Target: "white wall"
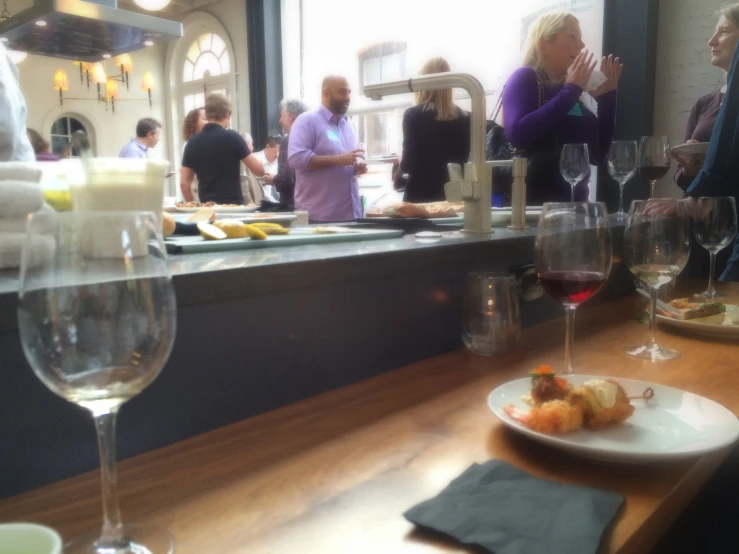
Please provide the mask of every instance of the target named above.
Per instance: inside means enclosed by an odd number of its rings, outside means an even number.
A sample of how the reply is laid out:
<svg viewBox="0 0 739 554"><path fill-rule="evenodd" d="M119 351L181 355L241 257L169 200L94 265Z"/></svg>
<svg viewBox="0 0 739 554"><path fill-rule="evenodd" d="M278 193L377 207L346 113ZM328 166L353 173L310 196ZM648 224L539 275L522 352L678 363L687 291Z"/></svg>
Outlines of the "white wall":
<svg viewBox="0 0 739 554"><path fill-rule="evenodd" d="M710 49L707 44L714 32L717 21L716 11L727 4L726 0L660 0L654 123L654 135L669 136L672 145L682 144L685 128L690 111L698 98L722 86L725 82L724 72L710 64ZM660 182L658 191L660 195L680 197L683 193L674 183L674 165L672 171Z"/></svg>
<svg viewBox="0 0 739 554"><path fill-rule="evenodd" d="M60 107L58 91L52 89L54 74L57 69L64 69L67 73L70 90L63 93L65 97L97 99L97 86L91 83L89 91L86 85L80 83L79 68L67 60L42 56L30 55L18 65L20 86L26 100L28 112L27 126L39 132L48 140L53 122L62 114L76 114L91 124L95 151L98 156L117 156L123 145L135 136L135 124L141 117L152 117L160 121L164 120L165 95L162 82L164 61L164 47L154 46L131 54L134 72L130 77L130 92L125 91L125 85L118 83L120 98L116 103L115 114L102 103L89 100L66 100ZM146 70L151 70L157 87L153 93L153 107L149 107L148 101L129 101L128 98L147 98L147 94L140 90L142 73ZM151 158L167 158L168 146L166 133L162 133L162 142L149 153ZM105 65L108 76L119 74L114 69L111 59Z"/></svg>

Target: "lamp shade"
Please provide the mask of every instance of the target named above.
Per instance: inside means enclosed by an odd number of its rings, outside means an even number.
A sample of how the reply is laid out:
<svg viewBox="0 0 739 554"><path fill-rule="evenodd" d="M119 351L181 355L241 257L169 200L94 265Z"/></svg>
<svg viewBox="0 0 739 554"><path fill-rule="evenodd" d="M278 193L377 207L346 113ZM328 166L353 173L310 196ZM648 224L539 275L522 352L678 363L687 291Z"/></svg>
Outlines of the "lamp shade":
<svg viewBox="0 0 739 554"><path fill-rule="evenodd" d="M133 73L133 66L131 58L129 54L123 54L114 58L114 63L117 68L122 68L122 72Z"/></svg>
<svg viewBox="0 0 739 554"><path fill-rule="evenodd" d="M69 89L68 81L66 72L62 69L57 69L54 75L53 89L61 91L68 91Z"/></svg>
<svg viewBox="0 0 739 554"><path fill-rule="evenodd" d="M17 65L25 59L28 54L25 52L7 49L7 53L13 63Z"/></svg>
<svg viewBox="0 0 739 554"><path fill-rule="evenodd" d="M171 0L134 0L135 4L144 9L150 11L154 11L161 10L169 4Z"/></svg>
<svg viewBox="0 0 739 554"><path fill-rule="evenodd" d="M150 91L154 90L154 82L153 75L151 71L148 70L143 73L142 79L141 90L147 92L145 91Z"/></svg>
<svg viewBox="0 0 739 554"><path fill-rule="evenodd" d="M116 99L119 97L117 84L116 81L111 79L112 80L107 80L105 90L105 96L106 100Z"/></svg>
<svg viewBox="0 0 739 554"><path fill-rule="evenodd" d="M107 78L103 65L99 62L93 64L91 69L92 77L92 82L98 84L106 84Z"/></svg>

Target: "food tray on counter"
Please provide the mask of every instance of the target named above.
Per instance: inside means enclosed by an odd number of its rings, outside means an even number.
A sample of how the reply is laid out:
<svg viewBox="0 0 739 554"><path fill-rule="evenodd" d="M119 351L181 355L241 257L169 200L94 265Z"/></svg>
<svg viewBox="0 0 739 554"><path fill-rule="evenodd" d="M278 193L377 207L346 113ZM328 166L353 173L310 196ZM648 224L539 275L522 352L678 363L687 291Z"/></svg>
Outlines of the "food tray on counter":
<svg viewBox="0 0 739 554"><path fill-rule="evenodd" d="M400 238L405 234L403 230L395 229L374 229L370 230L356 229L350 229L345 233L323 234L317 234L310 232L310 228L299 228L293 233L286 235L271 235L266 240L240 239L206 240L199 236L180 236L167 238L165 242L168 254L186 254L225 251L244 250L313 244L328 244L344 242L356 242L385 239Z"/></svg>

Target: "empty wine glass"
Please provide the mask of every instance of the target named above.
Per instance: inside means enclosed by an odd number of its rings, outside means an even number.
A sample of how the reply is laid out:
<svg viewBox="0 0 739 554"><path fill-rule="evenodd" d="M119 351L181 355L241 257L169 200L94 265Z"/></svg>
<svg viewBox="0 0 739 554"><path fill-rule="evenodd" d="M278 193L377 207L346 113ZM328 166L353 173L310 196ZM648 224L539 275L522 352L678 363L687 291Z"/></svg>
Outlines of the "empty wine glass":
<svg viewBox="0 0 739 554"><path fill-rule="evenodd" d="M670 143L668 137L650 136L645 136L641 138L639 149L639 175L650 181L650 198L654 198L657 181L666 175L669 170L671 164Z"/></svg>
<svg viewBox="0 0 739 554"><path fill-rule="evenodd" d="M535 244L535 266L544 289L565 307L566 323L565 360L564 365L566 373L573 373L572 357L574 340L574 317L577 306L594 296L607 281L612 266L612 240L606 206L602 203L545 203L540 214Z"/></svg>
<svg viewBox="0 0 739 554"><path fill-rule="evenodd" d="M37 377L54 393L90 411L97 430L102 482L103 523L101 532L78 538L65 545L64 554L169 554L175 551L173 538L166 530L150 525L123 525L118 505L115 448L116 416L122 404L143 390L157 377L169 355L174 341L176 324L176 303L158 220L152 213L132 212L73 212L29 215L21 263L18 316L21 342L27 359Z"/></svg>
<svg viewBox="0 0 739 554"><path fill-rule="evenodd" d="M612 143L608 163L608 171L610 175L619 185L620 192L619 209L617 213L617 218L621 220L625 219L626 215L624 210L623 195L625 183L629 181L635 174L637 167L637 157L638 149L636 141L630 140L617 140Z"/></svg>
<svg viewBox="0 0 739 554"><path fill-rule="evenodd" d="M562 176L571 186L571 197L570 201L574 203L575 199L575 191L576 185L584 180L588 175L590 168L589 154L587 144L565 144L562 150L560 160L560 172Z"/></svg>
<svg viewBox="0 0 739 554"><path fill-rule="evenodd" d="M675 351L658 346L656 339L656 306L659 288L671 282L685 268L690 252L690 236L687 211L684 202L676 199L633 200L628 216L624 233L624 255L629 268L639 281L648 289L650 297L650 312L649 335L647 344L627 351L628 355L653 361L663 361L678 358L679 354Z"/></svg>
<svg viewBox="0 0 739 554"><path fill-rule="evenodd" d="M726 299L726 295L719 294L715 289L714 282L715 262L717 253L732 244L737 234L737 215L734 197L702 197L697 200L694 219L694 234L698 243L709 251L710 257L710 267L709 282L707 290L694 296L700 300L711 300Z"/></svg>

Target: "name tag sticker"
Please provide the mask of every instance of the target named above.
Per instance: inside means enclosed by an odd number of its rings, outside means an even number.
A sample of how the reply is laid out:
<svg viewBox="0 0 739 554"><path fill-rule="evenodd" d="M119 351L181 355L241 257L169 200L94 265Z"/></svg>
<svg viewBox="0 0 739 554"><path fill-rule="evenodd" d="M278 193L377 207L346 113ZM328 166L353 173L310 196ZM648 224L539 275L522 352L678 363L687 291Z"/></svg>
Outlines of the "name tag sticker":
<svg viewBox="0 0 739 554"><path fill-rule="evenodd" d="M340 138L336 132L332 130L328 130L327 132L327 136L330 140L335 141L340 141Z"/></svg>
<svg viewBox="0 0 739 554"><path fill-rule="evenodd" d="M573 106L573 108L569 111L568 115L582 117L583 115L582 110L579 103L578 103Z"/></svg>

